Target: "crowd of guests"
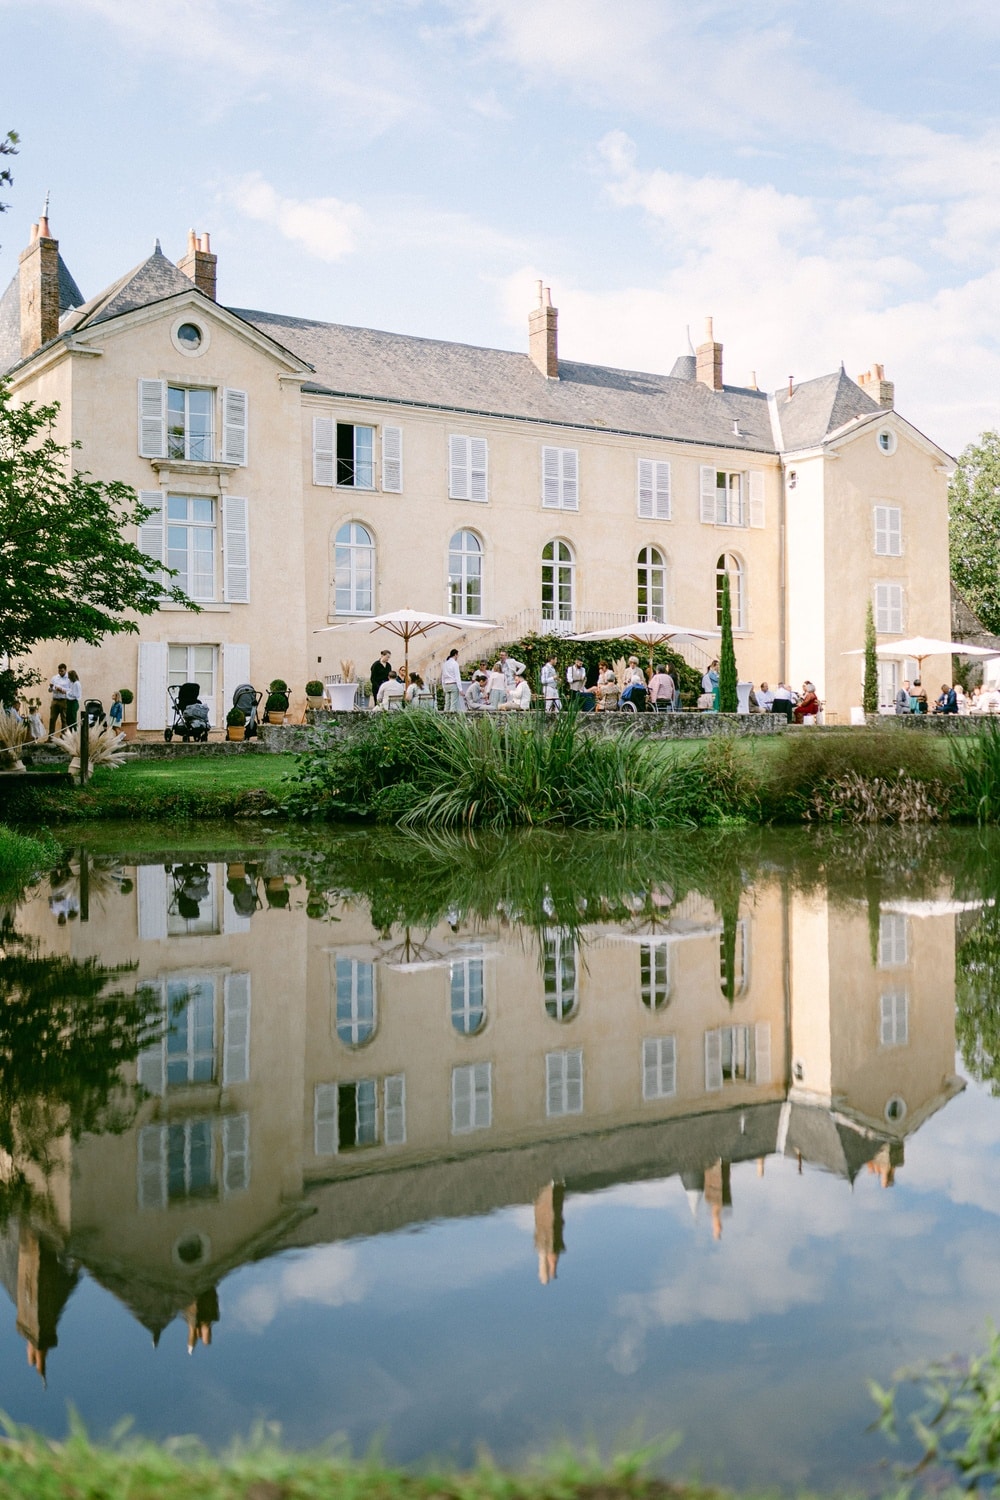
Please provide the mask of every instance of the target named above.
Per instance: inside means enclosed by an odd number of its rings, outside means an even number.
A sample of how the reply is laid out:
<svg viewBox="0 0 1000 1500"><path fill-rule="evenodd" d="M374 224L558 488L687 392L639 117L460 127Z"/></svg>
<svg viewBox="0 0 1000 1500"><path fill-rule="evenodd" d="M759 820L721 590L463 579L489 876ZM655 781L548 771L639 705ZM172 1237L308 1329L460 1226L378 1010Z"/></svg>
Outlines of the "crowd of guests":
<svg viewBox="0 0 1000 1500"><path fill-rule="evenodd" d="M896 715L933 713L959 715L1000 713L1000 689L984 686L974 686L967 695L961 684L943 684L932 708L926 691L919 678L912 681L904 681L896 694L894 705Z"/></svg>

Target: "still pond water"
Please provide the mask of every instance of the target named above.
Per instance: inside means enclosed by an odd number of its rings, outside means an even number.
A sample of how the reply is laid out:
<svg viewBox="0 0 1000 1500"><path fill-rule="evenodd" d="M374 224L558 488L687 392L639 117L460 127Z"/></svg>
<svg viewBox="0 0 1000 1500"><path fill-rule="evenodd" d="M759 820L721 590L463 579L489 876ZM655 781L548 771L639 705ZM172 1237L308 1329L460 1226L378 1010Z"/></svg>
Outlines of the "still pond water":
<svg viewBox="0 0 1000 1500"><path fill-rule="evenodd" d="M567 1438L615 1444L681 1433L669 1469L738 1485L885 1485L887 1447L865 1430L875 1413L865 1385L915 1361L979 1347L1000 1308L1000 1103L992 1096L1000 849L970 834L610 837L558 835L431 845L394 835L257 833L236 826L184 834L139 830L68 847L64 865L3 908L0 1277L10 1299L0 1319L0 1409L58 1436L72 1404L97 1436L128 1414L150 1436L195 1432L216 1447L265 1418L297 1446L344 1434L357 1454L376 1441L391 1460L468 1462L482 1444L511 1464Z"/></svg>

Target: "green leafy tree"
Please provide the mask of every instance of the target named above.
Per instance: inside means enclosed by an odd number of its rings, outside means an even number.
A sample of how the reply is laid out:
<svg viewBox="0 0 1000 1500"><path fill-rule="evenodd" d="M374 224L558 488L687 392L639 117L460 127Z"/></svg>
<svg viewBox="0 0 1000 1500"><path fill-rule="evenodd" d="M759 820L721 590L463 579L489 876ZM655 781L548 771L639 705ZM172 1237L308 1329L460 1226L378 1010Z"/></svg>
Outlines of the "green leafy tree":
<svg viewBox="0 0 1000 1500"><path fill-rule="evenodd" d="M180 589L164 581L165 570L126 536L151 514L129 485L102 481L73 468L71 449L57 443L51 430L59 409L57 404L15 403L8 384L0 381L0 654L17 659L41 641L80 641L97 645L104 636L138 632L135 616L152 615L163 598L197 609ZM36 679L29 671L16 672L18 685Z"/></svg>
<svg viewBox="0 0 1000 1500"><path fill-rule="evenodd" d="M866 612L864 658L864 673L862 699L864 713L876 713L878 709L878 682L875 623L872 602L868 600Z"/></svg>
<svg viewBox="0 0 1000 1500"><path fill-rule="evenodd" d="M950 556L952 578L984 625L991 632L1000 633L1000 432L988 431L963 451L949 488Z"/></svg>
<svg viewBox="0 0 1000 1500"><path fill-rule="evenodd" d="M738 706L737 683L737 671L733 639L730 584L728 572L724 572L722 583L721 642L719 664L719 711L725 713L736 713Z"/></svg>

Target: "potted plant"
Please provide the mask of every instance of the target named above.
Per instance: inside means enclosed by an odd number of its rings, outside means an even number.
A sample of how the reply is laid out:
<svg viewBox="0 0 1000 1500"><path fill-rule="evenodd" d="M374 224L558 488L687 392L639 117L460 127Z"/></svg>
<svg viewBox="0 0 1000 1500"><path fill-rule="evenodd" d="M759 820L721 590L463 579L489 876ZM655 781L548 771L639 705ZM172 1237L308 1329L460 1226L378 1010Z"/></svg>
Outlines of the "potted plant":
<svg viewBox="0 0 1000 1500"><path fill-rule="evenodd" d="M134 702L134 695L131 689L127 687L123 687L118 690L120 699L123 706L123 720L121 728L127 739L131 740L135 738L136 730L136 722L128 712L129 706Z"/></svg>
<svg viewBox="0 0 1000 1500"><path fill-rule="evenodd" d="M305 689L308 707L312 709L323 709L325 701L324 686L320 680L314 679L306 682Z"/></svg>
<svg viewBox="0 0 1000 1500"><path fill-rule="evenodd" d="M273 679L269 685L269 690L265 705L265 713L268 723L274 725L283 724L289 705L287 683L281 679Z"/></svg>
<svg viewBox="0 0 1000 1500"><path fill-rule="evenodd" d="M235 741L245 739L246 716L238 707L232 707L226 715L227 739Z"/></svg>

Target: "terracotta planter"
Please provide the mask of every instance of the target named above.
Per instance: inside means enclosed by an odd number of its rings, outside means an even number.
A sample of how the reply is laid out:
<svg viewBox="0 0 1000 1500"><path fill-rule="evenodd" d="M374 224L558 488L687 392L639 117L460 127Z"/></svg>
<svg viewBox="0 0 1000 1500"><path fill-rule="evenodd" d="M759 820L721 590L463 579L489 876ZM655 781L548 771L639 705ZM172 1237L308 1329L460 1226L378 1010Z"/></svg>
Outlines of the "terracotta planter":
<svg viewBox="0 0 1000 1500"><path fill-rule="evenodd" d="M306 701L309 708L315 710L322 710L327 702L324 696L308 696Z"/></svg>
<svg viewBox="0 0 1000 1500"><path fill-rule="evenodd" d="M266 716L268 723L272 725L283 725L285 721L286 716L284 712L269 712Z"/></svg>
<svg viewBox="0 0 1000 1500"><path fill-rule="evenodd" d="M242 741L245 737L245 726L241 726L227 725L227 739L233 741Z"/></svg>

